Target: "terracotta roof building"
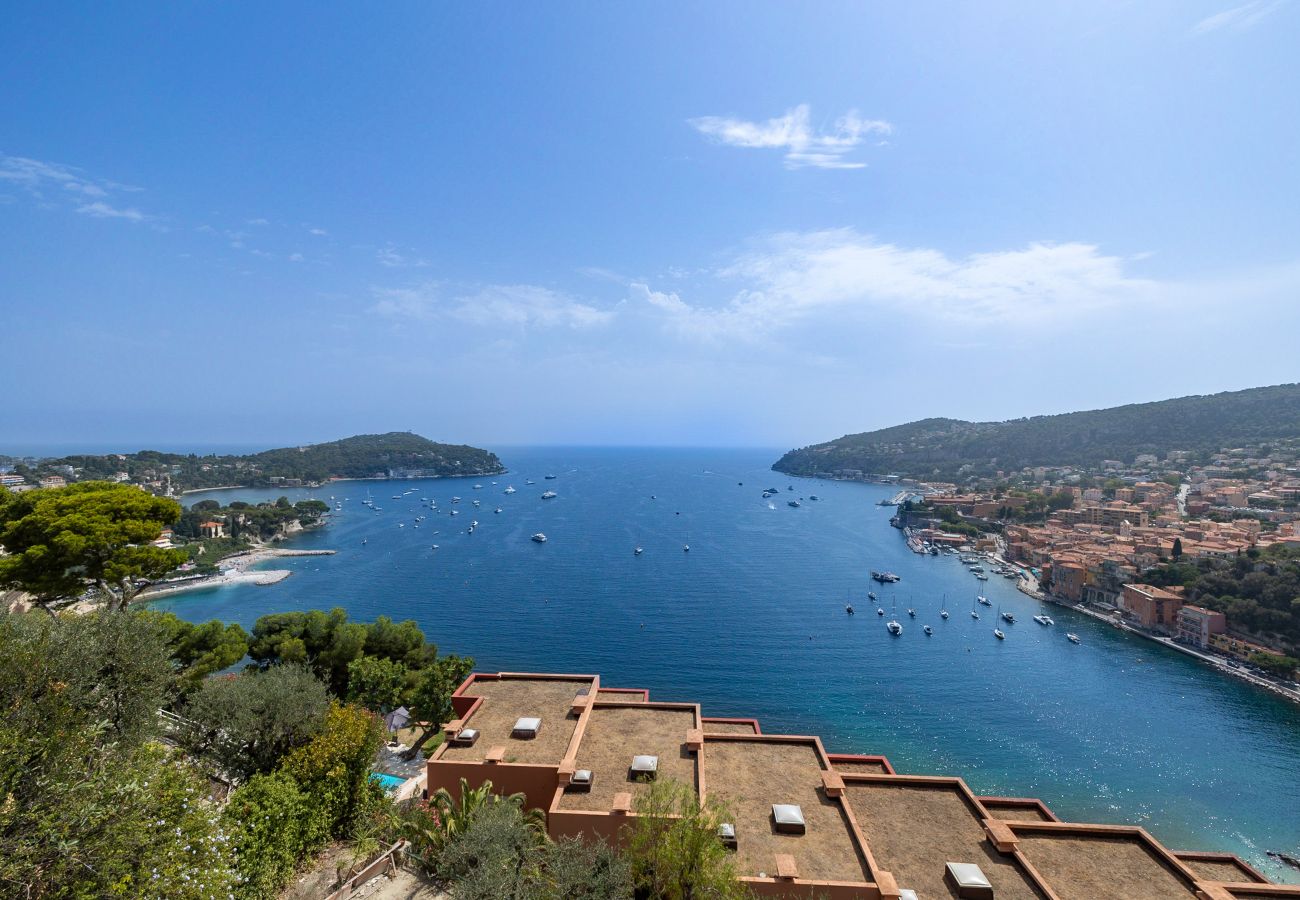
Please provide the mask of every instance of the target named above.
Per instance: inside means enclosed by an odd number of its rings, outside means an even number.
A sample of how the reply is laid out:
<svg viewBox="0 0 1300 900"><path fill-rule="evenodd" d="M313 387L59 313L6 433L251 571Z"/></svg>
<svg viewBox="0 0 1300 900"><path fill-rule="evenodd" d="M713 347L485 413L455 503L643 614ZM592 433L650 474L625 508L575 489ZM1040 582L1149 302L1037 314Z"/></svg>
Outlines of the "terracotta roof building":
<svg viewBox="0 0 1300 900"><path fill-rule="evenodd" d="M884 757L828 753L816 736L764 734L757 720L706 717L697 704L652 701L645 690L606 688L595 675L475 674L462 683L452 698L457 719L445 725L448 738L427 763L428 789L458 792L461 777L474 787L490 779L496 792L526 794L528 804L546 810L550 836L620 841L650 780L670 778L691 787L702 800L721 800L730 814L728 845L742 880L758 896L832 899L974 896L1041 900L1300 898L1300 886L1275 885L1238 857L1224 854L1169 851L1141 827L1065 823L1040 800L976 796L961 778L898 774Z"/></svg>

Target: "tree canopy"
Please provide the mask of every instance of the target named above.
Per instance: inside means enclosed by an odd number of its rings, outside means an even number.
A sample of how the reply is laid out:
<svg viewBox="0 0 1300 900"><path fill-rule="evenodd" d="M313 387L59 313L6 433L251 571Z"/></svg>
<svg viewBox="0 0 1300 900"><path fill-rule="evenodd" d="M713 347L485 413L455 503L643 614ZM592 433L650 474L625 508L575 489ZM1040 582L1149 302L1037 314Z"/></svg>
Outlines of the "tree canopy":
<svg viewBox="0 0 1300 900"><path fill-rule="evenodd" d="M145 581L163 576L185 560L184 553L151 545L166 526L176 522L180 514L179 504L130 486L103 482L81 482L63 487L16 493L0 492L0 545L8 554L0 558L0 586L30 593L36 604L51 612L74 603L90 588L99 591L110 609L122 609L145 585Z"/></svg>

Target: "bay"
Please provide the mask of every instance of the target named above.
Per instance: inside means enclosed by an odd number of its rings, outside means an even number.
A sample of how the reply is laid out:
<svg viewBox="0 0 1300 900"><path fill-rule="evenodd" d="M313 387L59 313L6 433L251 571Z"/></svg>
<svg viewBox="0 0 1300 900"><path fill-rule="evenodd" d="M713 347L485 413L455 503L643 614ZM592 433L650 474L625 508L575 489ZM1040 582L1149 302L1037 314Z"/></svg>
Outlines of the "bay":
<svg viewBox="0 0 1300 900"><path fill-rule="evenodd" d="M706 715L758 717L766 733L818 733L830 752L884 753L901 773L959 775L981 794L1040 797L1066 820L1141 824L1172 848L1233 851L1280 881L1298 874L1269 860L1264 851L1300 849L1300 708L1164 648L1060 608L1050 608L1057 625L1046 629L1030 620L1040 606L1001 577L978 583L954 557L911 554L878 501L894 492L886 486L789 478L767 469L780 450L546 447L498 450L511 474L477 479L339 482L316 490L208 492L186 500L336 499L344 507L327 528L294 539L293 547L337 549L338 555L275 560L295 575L273 587L237 586L183 595L155 604L192 620L253 621L269 612L342 606L354 620L414 618L443 651L473 655L480 670L599 673L607 686L648 688L655 699L699 701ZM891 638L867 593L874 588L887 615L896 611L905 633ZM1002 642L992 635L999 606L1017 616ZM903 579L883 588L868 579L870 569L890 569ZM974 621L968 614L979 589L995 604ZM765 487L781 488L769 501L759 496ZM1065 640L1067 630L1080 634L1080 646ZM380 512L361 505L369 493ZM946 597L950 620L937 615ZM436 514L419 501L436 499Z"/></svg>

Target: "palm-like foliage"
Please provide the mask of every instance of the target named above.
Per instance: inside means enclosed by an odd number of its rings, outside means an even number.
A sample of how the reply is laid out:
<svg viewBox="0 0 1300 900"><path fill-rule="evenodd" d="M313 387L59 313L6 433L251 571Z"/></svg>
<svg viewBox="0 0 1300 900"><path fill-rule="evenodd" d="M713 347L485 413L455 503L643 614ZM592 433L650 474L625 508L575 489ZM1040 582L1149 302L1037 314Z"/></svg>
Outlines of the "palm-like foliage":
<svg viewBox="0 0 1300 900"><path fill-rule="evenodd" d="M539 842L546 839L546 823L544 811L536 808L525 809L525 794L501 795L493 792L493 784L489 779L476 788L471 788L466 778L460 778L458 797L445 788L439 788L430 798L427 805L413 809L408 815L403 829L406 837L420 851L434 857L467 829L474 818L483 809L498 803L512 805L519 809L524 824L536 834Z"/></svg>

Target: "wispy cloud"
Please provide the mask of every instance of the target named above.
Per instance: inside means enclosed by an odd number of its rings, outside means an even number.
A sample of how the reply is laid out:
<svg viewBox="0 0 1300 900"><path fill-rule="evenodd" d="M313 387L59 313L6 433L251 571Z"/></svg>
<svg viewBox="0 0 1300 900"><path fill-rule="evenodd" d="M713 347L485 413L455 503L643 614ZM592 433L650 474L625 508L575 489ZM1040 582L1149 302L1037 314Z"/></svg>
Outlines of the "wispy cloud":
<svg viewBox="0 0 1300 900"><path fill-rule="evenodd" d="M715 116L698 117L688 120L691 125L711 140L734 147L784 150L784 161L787 168L813 167L831 169L855 169L865 167L866 163L847 159L847 155L873 135L884 136L892 133L893 127L888 122L863 118L853 109L836 120L830 130L813 131L809 105L803 104L788 111L782 116L762 122Z"/></svg>
<svg viewBox="0 0 1300 900"><path fill-rule="evenodd" d="M566 294L535 285L490 285L468 294L460 294L449 297L441 285L432 283L413 287L375 289L376 302L372 307L373 312L395 319L426 320L444 318L479 327L523 327L585 329L609 323L615 314Z"/></svg>
<svg viewBox="0 0 1300 900"><path fill-rule="evenodd" d="M145 221L149 217L137 209L131 207L121 208L115 207L103 201L96 201L77 207L76 211L83 214L98 218L117 218L135 222Z"/></svg>
<svg viewBox="0 0 1300 900"><path fill-rule="evenodd" d="M422 258L414 257L398 251L393 245L389 245L376 251L376 259L381 265L391 268L418 267L426 267L429 263Z"/></svg>
<svg viewBox="0 0 1300 900"><path fill-rule="evenodd" d="M644 283L630 285L631 297L664 316L669 327L682 334L713 339L730 337L751 339L831 313L831 322L847 323L891 310L959 324L1033 324L1067 321L1082 314L1151 298L1155 283L1126 274L1122 257L1103 255L1096 246L1082 243L1034 243L1025 248L973 254L955 259L936 249L899 247L850 230L775 235L714 273L723 283L734 282L740 285L724 305L692 305L676 294L656 291Z"/></svg>
<svg viewBox="0 0 1300 900"><path fill-rule="evenodd" d="M329 234L325 229L317 227L311 227L308 229L308 233L314 236L326 236Z"/></svg>
<svg viewBox="0 0 1300 900"><path fill-rule="evenodd" d="M81 169L67 165L0 153L0 183L20 188L40 203L54 205L70 205L76 212L96 218L119 219L135 222L149 221L156 218L135 208L117 205L109 201L114 193L134 192L138 189L112 181L91 177Z"/></svg>
<svg viewBox="0 0 1300 900"><path fill-rule="evenodd" d="M1216 13L1201 20L1192 27L1192 34L1201 35L1225 29L1243 31L1251 28L1286 4L1289 0L1251 0L1251 2Z"/></svg>

